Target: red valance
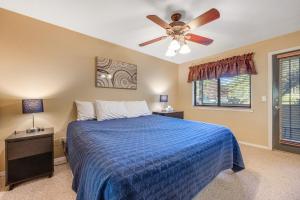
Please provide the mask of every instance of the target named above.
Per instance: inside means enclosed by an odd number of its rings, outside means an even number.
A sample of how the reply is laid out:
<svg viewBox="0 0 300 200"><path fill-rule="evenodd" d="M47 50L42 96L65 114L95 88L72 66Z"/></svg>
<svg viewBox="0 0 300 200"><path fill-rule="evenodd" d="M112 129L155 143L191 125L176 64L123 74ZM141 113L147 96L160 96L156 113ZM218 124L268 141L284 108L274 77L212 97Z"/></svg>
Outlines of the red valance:
<svg viewBox="0 0 300 200"><path fill-rule="evenodd" d="M253 54L255 53L248 53L250 54L245 54L240 56L236 56L216 61L203 64L196 65L189 68L188 82L199 80L213 79L217 79L221 77L230 77L243 74L257 74L254 63L253 58Z"/></svg>

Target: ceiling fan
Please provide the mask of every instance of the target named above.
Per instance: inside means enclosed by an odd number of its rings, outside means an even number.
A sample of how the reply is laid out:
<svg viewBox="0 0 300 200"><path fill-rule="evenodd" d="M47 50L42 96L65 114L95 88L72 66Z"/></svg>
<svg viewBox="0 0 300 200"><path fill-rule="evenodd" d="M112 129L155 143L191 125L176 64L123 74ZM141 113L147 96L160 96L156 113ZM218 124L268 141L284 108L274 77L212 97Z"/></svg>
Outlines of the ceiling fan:
<svg viewBox="0 0 300 200"><path fill-rule="evenodd" d="M190 22L189 23L185 23L180 20L182 16L180 13L174 13L171 17L172 22L169 24L156 15L148 15L147 18L153 22L160 26L166 30L166 35L148 41L138 45L141 47L163 40L170 36L173 39L168 48L166 55L170 57L175 56L178 52L182 54L186 54L191 51L186 41L191 41L199 44L206 45L212 44L213 40L208 38L190 33L190 31L200 26L204 25L217 19L221 16L217 9L214 8L197 17Z"/></svg>

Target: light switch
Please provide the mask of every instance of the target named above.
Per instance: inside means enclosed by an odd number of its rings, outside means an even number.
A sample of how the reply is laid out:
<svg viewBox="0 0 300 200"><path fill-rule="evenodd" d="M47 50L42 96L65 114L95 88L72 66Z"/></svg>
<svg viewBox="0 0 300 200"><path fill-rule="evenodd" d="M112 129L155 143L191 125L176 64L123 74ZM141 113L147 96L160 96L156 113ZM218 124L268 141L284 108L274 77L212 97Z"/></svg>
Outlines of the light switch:
<svg viewBox="0 0 300 200"><path fill-rule="evenodd" d="M261 99L262 102L266 102L267 101L267 97L266 96L262 96Z"/></svg>

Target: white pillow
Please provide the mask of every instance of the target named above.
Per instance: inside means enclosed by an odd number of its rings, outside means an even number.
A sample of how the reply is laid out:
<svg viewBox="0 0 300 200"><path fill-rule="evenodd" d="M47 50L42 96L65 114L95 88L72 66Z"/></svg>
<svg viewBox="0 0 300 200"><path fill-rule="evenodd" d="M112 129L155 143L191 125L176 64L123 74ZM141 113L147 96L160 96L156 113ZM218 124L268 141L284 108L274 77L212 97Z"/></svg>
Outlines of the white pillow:
<svg viewBox="0 0 300 200"><path fill-rule="evenodd" d="M97 100L96 103L96 110L97 120L100 121L112 119L125 118L128 116L127 111L124 102L118 101L103 101Z"/></svg>
<svg viewBox="0 0 300 200"><path fill-rule="evenodd" d="M127 117L136 117L148 115L151 115L151 112L148 107L146 101L126 101L125 104L127 111L128 114Z"/></svg>
<svg viewBox="0 0 300 200"><path fill-rule="evenodd" d="M77 120L88 120L95 119L96 117L94 104L93 102L83 101L77 101L76 99L75 104L76 102L77 112Z"/></svg>

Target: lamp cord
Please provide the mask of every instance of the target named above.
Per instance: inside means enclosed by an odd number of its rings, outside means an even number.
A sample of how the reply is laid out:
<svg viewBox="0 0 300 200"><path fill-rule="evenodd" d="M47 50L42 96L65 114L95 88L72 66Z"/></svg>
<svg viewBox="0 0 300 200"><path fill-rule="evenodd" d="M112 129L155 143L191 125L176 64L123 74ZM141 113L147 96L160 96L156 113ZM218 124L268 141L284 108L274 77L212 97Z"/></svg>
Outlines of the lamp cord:
<svg viewBox="0 0 300 200"><path fill-rule="evenodd" d="M32 115L33 121L33 129L35 127L34 118L34 114Z"/></svg>

